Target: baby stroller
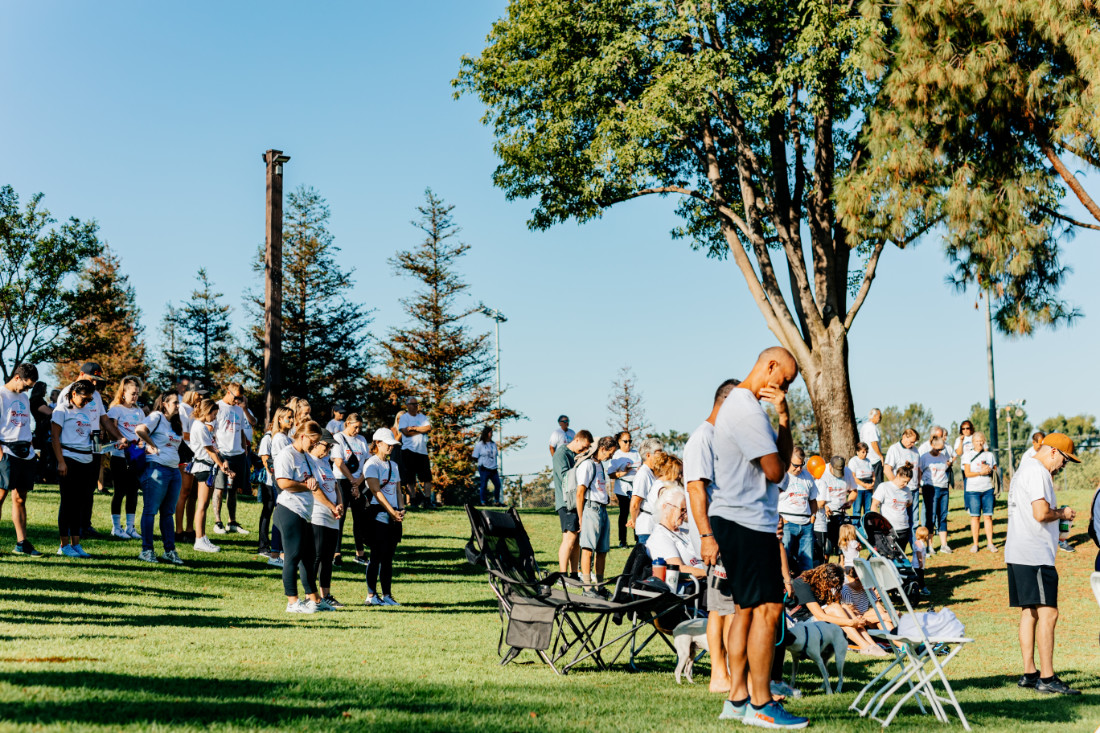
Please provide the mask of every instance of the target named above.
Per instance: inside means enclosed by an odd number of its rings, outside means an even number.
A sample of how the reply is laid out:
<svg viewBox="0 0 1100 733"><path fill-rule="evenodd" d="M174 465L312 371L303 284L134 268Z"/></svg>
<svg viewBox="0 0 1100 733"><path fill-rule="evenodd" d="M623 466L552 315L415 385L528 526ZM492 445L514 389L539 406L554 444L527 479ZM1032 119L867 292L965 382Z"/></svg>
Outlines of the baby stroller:
<svg viewBox="0 0 1100 733"><path fill-rule="evenodd" d="M866 512L861 519L862 536L857 532L858 537L874 556L879 556L891 562L898 573L904 594L911 599L919 598L920 582L911 562L899 543L896 533L888 520L878 512Z"/></svg>

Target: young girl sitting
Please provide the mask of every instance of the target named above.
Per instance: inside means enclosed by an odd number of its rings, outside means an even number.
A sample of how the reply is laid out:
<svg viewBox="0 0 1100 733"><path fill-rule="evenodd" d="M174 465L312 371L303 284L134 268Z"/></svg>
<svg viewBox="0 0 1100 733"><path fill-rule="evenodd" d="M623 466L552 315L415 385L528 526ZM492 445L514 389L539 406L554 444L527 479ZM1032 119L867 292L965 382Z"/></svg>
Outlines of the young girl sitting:
<svg viewBox="0 0 1100 733"><path fill-rule="evenodd" d="M853 615L862 617L865 621L868 628L880 628L879 617L870 606L866 592L854 568L855 567L845 569L845 583L841 589L841 605ZM879 613L887 625L887 630L892 630L887 613L880 603L876 603Z"/></svg>
<svg viewBox="0 0 1100 733"><path fill-rule="evenodd" d="M920 594L923 596L930 596L930 591L926 588L924 577L925 561L930 545L930 532L927 527L921 526L915 530L915 539L913 545L913 568L917 575L920 586Z"/></svg>
<svg viewBox="0 0 1100 733"><path fill-rule="evenodd" d="M839 527L838 542L838 546L842 555L844 568L846 572L854 568L855 560L859 558L860 554L860 544L857 538L856 529L854 525L850 524L844 524Z"/></svg>

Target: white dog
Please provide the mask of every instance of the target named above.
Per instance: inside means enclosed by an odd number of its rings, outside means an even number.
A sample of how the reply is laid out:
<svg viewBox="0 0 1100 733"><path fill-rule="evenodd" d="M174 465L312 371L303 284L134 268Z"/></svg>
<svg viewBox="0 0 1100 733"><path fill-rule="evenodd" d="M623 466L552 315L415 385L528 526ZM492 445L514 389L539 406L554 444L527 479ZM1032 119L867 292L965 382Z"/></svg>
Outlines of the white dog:
<svg viewBox="0 0 1100 733"><path fill-rule="evenodd" d="M710 652L706 635L707 625L707 618L684 620L673 629L674 643L678 658L675 674L677 683L681 685L681 675L685 675L689 683L693 683L693 666L696 653L701 649Z"/></svg>
<svg viewBox="0 0 1100 733"><path fill-rule="evenodd" d="M788 648L792 654L791 686L793 687L800 653L815 661L823 678L826 694L832 694L828 671L822 656L823 651L832 647L838 674L837 693L841 692L843 681L843 667L848 645L847 639L841 628L831 623L814 621L797 624L785 632L791 636L792 641Z"/></svg>

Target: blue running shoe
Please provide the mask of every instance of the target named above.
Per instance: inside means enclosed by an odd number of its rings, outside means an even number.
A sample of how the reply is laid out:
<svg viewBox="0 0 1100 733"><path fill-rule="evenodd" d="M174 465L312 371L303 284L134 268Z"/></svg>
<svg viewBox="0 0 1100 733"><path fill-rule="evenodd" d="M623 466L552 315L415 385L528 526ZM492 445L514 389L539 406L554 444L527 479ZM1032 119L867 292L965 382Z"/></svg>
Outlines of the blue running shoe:
<svg viewBox="0 0 1100 733"><path fill-rule="evenodd" d="M730 699L724 701L722 712L718 715L720 720L744 720L748 707L748 703L744 703L740 705L735 705Z"/></svg>
<svg viewBox="0 0 1100 733"><path fill-rule="evenodd" d="M768 703L760 709L756 709L751 704L747 706L744 722L749 725L771 729L801 729L806 728L809 722L808 718L793 715L787 712L781 704L773 701Z"/></svg>

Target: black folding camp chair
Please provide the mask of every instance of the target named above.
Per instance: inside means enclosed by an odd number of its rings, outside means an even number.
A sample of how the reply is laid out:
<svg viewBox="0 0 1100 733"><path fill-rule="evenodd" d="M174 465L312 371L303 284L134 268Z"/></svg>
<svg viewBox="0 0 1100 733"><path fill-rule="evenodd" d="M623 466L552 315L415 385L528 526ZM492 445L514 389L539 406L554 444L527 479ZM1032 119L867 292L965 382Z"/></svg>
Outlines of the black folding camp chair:
<svg viewBox="0 0 1100 733"><path fill-rule="evenodd" d="M487 569L491 588L497 599L502 628L498 649L502 665L510 663L523 649L531 649L558 674L564 674L580 663L591 660L598 669L608 669L629 649L629 665L634 666L635 658L644 646L635 645L635 635L658 619L673 615L696 601L699 592L686 597L677 595L661 583L638 583L626 575L608 579L601 587L614 588L607 598L581 595L581 584L557 572L546 574L538 566L527 534L515 508L504 511L480 510L468 503L466 509L471 526L471 538L466 548L468 562ZM620 629L608 629L612 622L621 625Z"/></svg>

